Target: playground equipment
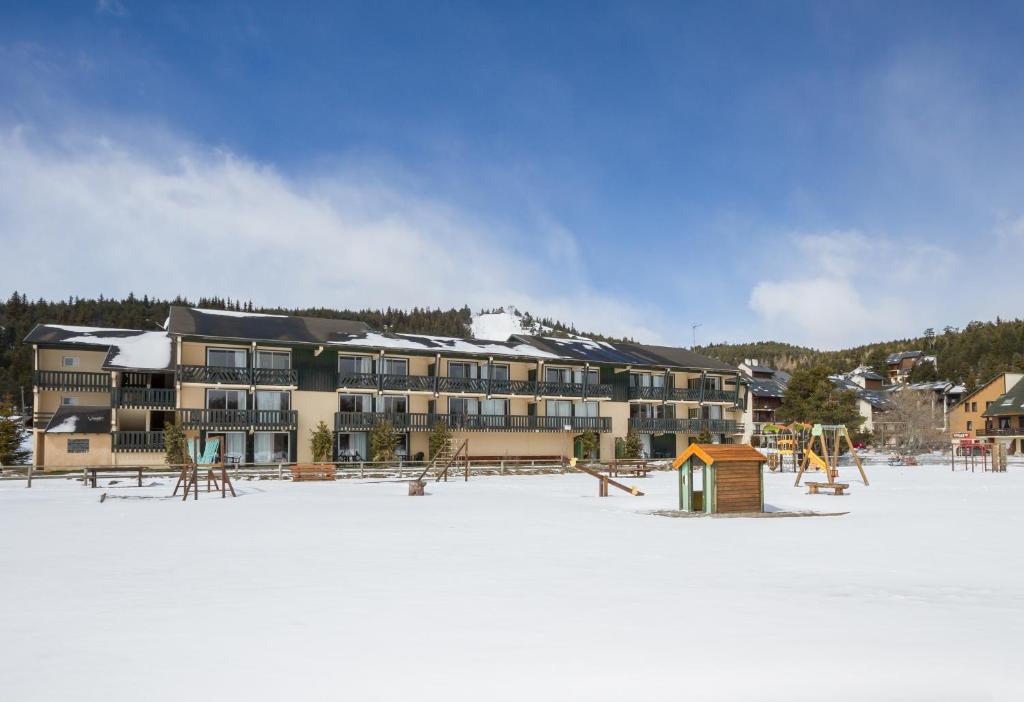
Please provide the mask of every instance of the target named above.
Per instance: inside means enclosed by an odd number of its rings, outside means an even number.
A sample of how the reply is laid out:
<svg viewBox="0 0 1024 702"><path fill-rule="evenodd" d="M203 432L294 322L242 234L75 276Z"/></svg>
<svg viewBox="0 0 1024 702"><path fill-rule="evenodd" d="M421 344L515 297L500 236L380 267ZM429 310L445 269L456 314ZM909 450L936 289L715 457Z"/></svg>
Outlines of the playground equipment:
<svg viewBox="0 0 1024 702"><path fill-rule="evenodd" d="M452 466L457 466L461 462L464 467L464 480L468 482L469 472L468 449L468 438L461 443L456 451L452 452L450 443L446 443L435 455L415 480L410 481L408 495L413 496L423 496L425 489L424 477L433 469L442 466L440 471L435 478L435 482L439 482L442 478L447 482L449 472Z"/></svg>
<svg viewBox="0 0 1024 702"><path fill-rule="evenodd" d="M999 443L989 443L980 441L968 435L958 435L952 440L951 453L951 470L955 471L958 463L957 458L961 458L964 471L969 468L972 472L980 465L982 471L1005 472L1007 468L1007 462L1006 447Z"/></svg>
<svg viewBox="0 0 1024 702"><path fill-rule="evenodd" d="M638 488L627 486L613 479L609 476L598 472L586 466L577 463L577 459L574 457L569 459L569 465L574 468L595 477L599 480L599 486L598 497L608 497L608 487L612 486L636 496L641 496L645 495Z"/></svg>
<svg viewBox="0 0 1024 702"><path fill-rule="evenodd" d="M679 471L679 510L685 512L703 512L707 514L737 512L764 512L763 474L762 467L769 459L749 444L692 444L673 461L672 467ZM694 491L693 474L695 469L703 469L703 491Z"/></svg>
<svg viewBox="0 0 1024 702"><path fill-rule="evenodd" d="M810 442L804 447L803 456L794 486L799 486L804 473L809 465L813 465L817 469L823 470L828 482L816 486L828 485L837 495L842 493L835 488L835 481L838 476L838 465L841 446L841 442L845 440L848 449L860 473L864 486L870 485L860 459L854 447L846 425L828 425L816 424L812 427ZM820 454L814 450L816 446L820 449Z"/></svg>
<svg viewBox="0 0 1024 702"><path fill-rule="evenodd" d="M791 465L793 473L799 470L799 463L802 458L806 435L811 426L795 422L789 425L772 425L766 426L763 434L758 435L765 445L761 447L768 460L767 464L770 471L784 471Z"/></svg>
<svg viewBox="0 0 1024 702"><path fill-rule="evenodd" d="M188 500L190 489L193 493L194 499L198 500L200 473L200 469L206 469L206 493L217 491L221 492L221 497L225 498L228 490L234 498L236 495L225 465L222 461L217 461L220 443L220 439L209 439L206 444L203 454L196 459L198 440L188 441L188 450L190 461L181 467L181 472L171 497L177 496L179 488L184 487L182 501Z"/></svg>

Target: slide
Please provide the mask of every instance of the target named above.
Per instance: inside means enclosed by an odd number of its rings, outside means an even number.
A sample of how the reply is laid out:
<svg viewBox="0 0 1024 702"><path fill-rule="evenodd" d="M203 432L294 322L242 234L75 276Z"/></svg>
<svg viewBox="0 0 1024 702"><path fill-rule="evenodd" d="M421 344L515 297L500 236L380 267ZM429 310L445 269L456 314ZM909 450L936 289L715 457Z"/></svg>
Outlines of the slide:
<svg viewBox="0 0 1024 702"><path fill-rule="evenodd" d="M827 465L825 461L812 450L808 449L805 449L806 453L809 458L810 464L819 470L826 471L827 469Z"/></svg>

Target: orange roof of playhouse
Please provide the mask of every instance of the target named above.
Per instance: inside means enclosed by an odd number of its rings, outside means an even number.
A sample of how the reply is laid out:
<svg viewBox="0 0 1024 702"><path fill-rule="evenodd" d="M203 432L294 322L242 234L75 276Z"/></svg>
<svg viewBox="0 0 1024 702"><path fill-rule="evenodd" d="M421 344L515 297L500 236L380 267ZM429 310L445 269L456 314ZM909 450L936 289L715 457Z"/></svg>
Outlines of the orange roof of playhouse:
<svg viewBox="0 0 1024 702"><path fill-rule="evenodd" d="M695 456L708 465L718 462L767 462L767 457L748 444L692 444L672 462L672 468L677 469L688 459Z"/></svg>

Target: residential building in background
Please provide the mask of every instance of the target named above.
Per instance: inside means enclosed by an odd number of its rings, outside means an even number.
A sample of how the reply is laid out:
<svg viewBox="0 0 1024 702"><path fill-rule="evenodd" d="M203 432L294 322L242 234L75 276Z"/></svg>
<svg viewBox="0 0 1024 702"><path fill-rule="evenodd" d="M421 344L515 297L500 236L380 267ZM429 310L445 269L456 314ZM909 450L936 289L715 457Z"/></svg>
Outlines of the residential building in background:
<svg viewBox="0 0 1024 702"><path fill-rule="evenodd" d="M429 432L439 421L450 427L456 444L469 437L470 457L559 457L578 453L580 435L588 429L598 434L600 456L613 458L617 442L631 430L639 434L648 456L673 455L707 431L717 443L741 439L746 392L738 368L681 348L516 334L502 341L383 333L356 321L172 307L163 331L104 329L49 324L36 326L25 339L34 349L33 444L36 465L57 469L62 466L163 463L163 429L169 422L180 421L191 439L219 439L223 459L247 463L310 462L310 434L321 420L334 429L336 460L369 460L369 432L378 422L389 421L401 434L400 454L413 460L427 454Z"/></svg>
<svg viewBox="0 0 1024 702"><path fill-rule="evenodd" d="M985 415L990 406L1009 392L1024 379L1024 373L1003 372L995 376L973 391L964 395L957 403L949 407L946 414L946 421L949 432L955 437L959 436L974 438L993 438L999 434L986 433L992 431L987 424L988 420ZM994 425L997 429L1001 422L995 421Z"/></svg>
<svg viewBox="0 0 1024 702"><path fill-rule="evenodd" d="M748 389L749 399L745 409L743 422L746 430L743 439L745 443L751 442L754 436L762 435L765 425L777 423L776 411L782 402L790 376L787 372L762 365L758 359L746 359L738 367L744 375L744 382Z"/></svg>
<svg viewBox="0 0 1024 702"><path fill-rule="evenodd" d="M921 350L895 352L888 355L886 359L889 383L902 383L906 382L911 371L918 365L922 363L930 363L937 368L937 360L935 356L925 355Z"/></svg>

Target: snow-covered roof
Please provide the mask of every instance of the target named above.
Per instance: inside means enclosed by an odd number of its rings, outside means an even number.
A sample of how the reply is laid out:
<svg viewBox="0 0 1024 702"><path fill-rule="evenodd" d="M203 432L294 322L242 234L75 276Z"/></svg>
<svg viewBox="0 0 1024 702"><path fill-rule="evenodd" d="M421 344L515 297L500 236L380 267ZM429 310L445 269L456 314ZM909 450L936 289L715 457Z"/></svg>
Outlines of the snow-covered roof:
<svg viewBox="0 0 1024 702"><path fill-rule="evenodd" d="M45 433L94 434L109 433L111 428L111 409L107 407L83 406L62 406L58 407L45 429Z"/></svg>
<svg viewBox="0 0 1024 702"><path fill-rule="evenodd" d="M1024 415L1024 379L1014 385L1005 393L1001 395L988 405L982 416L989 417Z"/></svg>
<svg viewBox="0 0 1024 702"><path fill-rule="evenodd" d="M559 359L564 357L529 344L515 341L497 341L408 334L383 334L375 332L366 332L357 334L339 334L328 341L328 345L374 349L390 349L419 352L442 353L458 353L482 356L518 357L536 359Z"/></svg>
<svg viewBox="0 0 1024 702"><path fill-rule="evenodd" d="M842 375L834 375L829 377L830 380L835 387L840 390L853 392L859 400L867 402L873 407L880 410L890 409L892 406L889 389L866 389L848 379Z"/></svg>
<svg viewBox="0 0 1024 702"><path fill-rule="evenodd" d="M630 342L609 342L577 337L566 338L560 337L517 335L515 339L570 359L589 363L639 367L696 369L729 372L739 372L736 367L683 348L641 344Z"/></svg>
<svg viewBox="0 0 1024 702"><path fill-rule="evenodd" d="M903 360L922 356L922 352L918 350L913 350L911 351L907 351L895 352L888 355L886 359L887 364L896 364Z"/></svg>
<svg viewBox="0 0 1024 702"><path fill-rule="evenodd" d="M25 339L26 343L87 347L108 352L101 367L110 370L166 370L173 367L173 344L168 332L48 324L36 326Z"/></svg>

